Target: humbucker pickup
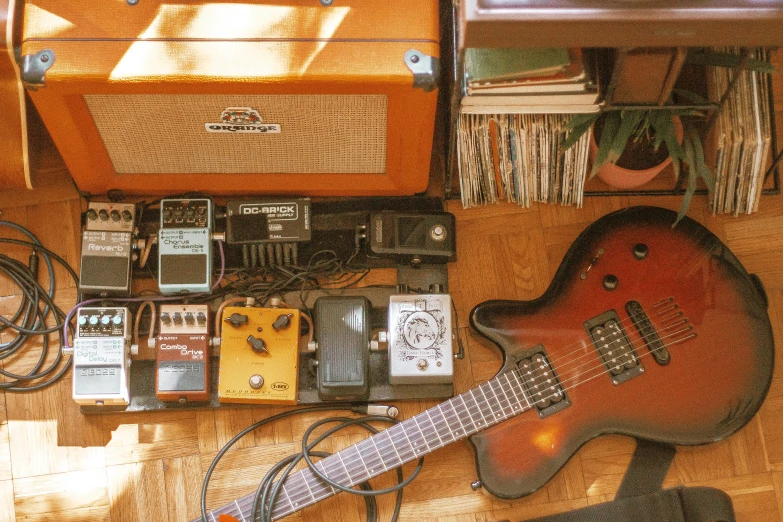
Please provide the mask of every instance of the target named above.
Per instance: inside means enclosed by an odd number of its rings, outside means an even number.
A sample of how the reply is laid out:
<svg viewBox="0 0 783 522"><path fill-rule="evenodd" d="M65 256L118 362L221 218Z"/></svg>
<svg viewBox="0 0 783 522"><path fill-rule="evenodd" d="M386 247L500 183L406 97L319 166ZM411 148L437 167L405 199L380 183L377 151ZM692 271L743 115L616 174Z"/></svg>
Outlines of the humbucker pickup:
<svg viewBox="0 0 783 522"><path fill-rule="evenodd" d="M645 342L657 363L663 365L668 364L670 360L670 354L651 322L648 316L638 301L633 300L626 303L626 311L638 332Z"/></svg>
<svg viewBox="0 0 783 522"><path fill-rule="evenodd" d="M590 337L597 352L613 383L620 384L642 373L644 369L634 348L624 329L618 316L613 309L584 322L584 327Z"/></svg>
<svg viewBox="0 0 783 522"><path fill-rule="evenodd" d="M560 380L557 375L551 363L543 346L539 344L521 353L517 363L526 396L532 405L536 407L540 418L546 417L571 405Z"/></svg>

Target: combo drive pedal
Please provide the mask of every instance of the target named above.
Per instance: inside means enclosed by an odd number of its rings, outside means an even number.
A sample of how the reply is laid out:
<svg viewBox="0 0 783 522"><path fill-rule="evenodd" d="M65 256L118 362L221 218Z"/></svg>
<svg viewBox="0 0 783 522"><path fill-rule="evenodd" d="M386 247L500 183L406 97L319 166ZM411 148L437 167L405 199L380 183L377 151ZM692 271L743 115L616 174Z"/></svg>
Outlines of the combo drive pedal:
<svg viewBox="0 0 783 522"><path fill-rule="evenodd" d="M129 393L130 341L129 328L131 317L128 308L102 308L82 307L77 312L77 330L74 338L73 375L73 399L78 403L84 405L101 405L112 406L129 404Z"/></svg>
<svg viewBox="0 0 783 522"><path fill-rule="evenodd" d="M209 305L160 305L159 334L156 340L156 395L161 401L202 402L210 400L209 319Z"/></svg>
<svg viewBox="0 0 783 522"><path fill-rule="evenodd" d="M227 403L274 404L296 404L298 387L300 313L298 309L276 308L228 307L223 310L218 393L220 402Z"/></svg>

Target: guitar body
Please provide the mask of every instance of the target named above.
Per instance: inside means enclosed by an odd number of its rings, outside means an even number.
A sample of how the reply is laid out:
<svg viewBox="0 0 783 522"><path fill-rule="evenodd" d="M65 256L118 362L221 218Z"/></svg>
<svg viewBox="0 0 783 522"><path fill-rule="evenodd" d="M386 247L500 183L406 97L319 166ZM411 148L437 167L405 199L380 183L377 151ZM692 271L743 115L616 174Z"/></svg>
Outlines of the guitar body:
<svg viewBox="0 0 783 522"><path fill-rule="evenodd" d="M14 48L20 28L22 1L12 0L0 0L0 191L4 188L32 188L30 179L27 146L27 128L25 94L21 79L19 68L14 55Z"/></svg>
<svg viewBox="0 0 783 522"><path fill-rule="evenodd" d="M534 301L487 301L473 308L470 319L475 330L499 346L504 354L503 372L516 368L532 347L543 346L570 405L541 417L536 408L471 436L482 485L495 496L514 499L535 491L549 480L584 443L601 434L616 433L678 445L695 445L723 439L741 428L758 411L772 378L774 343L763 290L721 241L704 227L686 217L673 229L674 212L653 207L637 207L608 214L585 230L568 251L548 290ZM625 331L625 336L636 352L641 370L622 382L614 383L588 329L613 309ZM626 304L635 300L646 313L668 353L668 361L658 363L649 342L634 325Z"/></svg>

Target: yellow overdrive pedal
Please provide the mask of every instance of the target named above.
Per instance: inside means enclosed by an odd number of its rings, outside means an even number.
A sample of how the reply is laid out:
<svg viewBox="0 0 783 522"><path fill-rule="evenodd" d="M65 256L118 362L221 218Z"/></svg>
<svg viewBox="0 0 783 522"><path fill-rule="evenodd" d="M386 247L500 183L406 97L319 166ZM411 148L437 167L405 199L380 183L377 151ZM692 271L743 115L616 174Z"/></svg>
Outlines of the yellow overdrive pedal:
<svg viewBox="0 0 783 522"><path fill-rule="evenodd" d="M297 404L298 380L300 313L298 309L275 308L225 307L222 316L222 331L220 355L218 396L221 403L279 404Z"/></svg>
<svg viewBox="0 0 783 522"><path fill-rule="evenodd" d="M162 305L160 309L160 321L156 347L156 395L161 401L202 402L210 400L209 317L209 305Z"/></svg>

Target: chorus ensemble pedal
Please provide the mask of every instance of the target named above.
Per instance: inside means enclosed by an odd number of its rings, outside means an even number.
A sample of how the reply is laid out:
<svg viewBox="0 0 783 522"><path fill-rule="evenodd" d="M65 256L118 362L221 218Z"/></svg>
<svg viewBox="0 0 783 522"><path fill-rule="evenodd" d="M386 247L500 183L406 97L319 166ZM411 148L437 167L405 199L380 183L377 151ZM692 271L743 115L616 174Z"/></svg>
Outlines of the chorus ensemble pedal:
<svg viewBox="0 0 783 522"><path fill-rule="evenodd" d="M210 291L212 268L212 241L213 219L212 203L210 199L165 199L160 202L160 229L158 233L158 285L161 293L167 294L188 293L205 293Z"/></svg>

